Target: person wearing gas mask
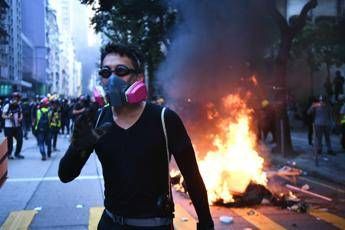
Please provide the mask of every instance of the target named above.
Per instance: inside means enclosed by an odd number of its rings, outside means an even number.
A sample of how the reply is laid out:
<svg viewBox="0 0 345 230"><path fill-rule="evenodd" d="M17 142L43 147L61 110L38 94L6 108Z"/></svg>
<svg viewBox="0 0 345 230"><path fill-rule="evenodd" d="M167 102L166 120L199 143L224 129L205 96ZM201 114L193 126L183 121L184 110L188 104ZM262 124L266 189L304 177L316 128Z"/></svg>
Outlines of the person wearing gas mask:
<svg viewBox="0 0 345 230"><path fill-rule="evenodd" d="M12 155L13 147L13 138L15 138L17 143L16 142L16 147L14 155L16 159L22 159L25 157L24 156L20 154L22 148L23 140L23 133L22 129L21 124L23 117L22 109L19 103L20 101L20 97L19 93L15 92L14 92L10 101L4 106L2 114L2 117L5 121L4 133L7 138L8 144L8 148L7 155L9 159L15 159Z"/></svg>
<svg viewBox="0 0 345 230"><path fill-rule="evenodd" d="M171 193L168 164L169 158L173 155L187 185L189 194L195 208L199 221L197 225L197 229L214 229L213 221L210 213L205 185L200 175L191 141L179 116L173 110L146 102L147 94L144 78L142 60L140 54L131 47L113 44L109 44L102 50L101 59L101 68L99 72L109 104L100 110L94 118L89 114L85 113L76 121L76 125L69 148L60 161L58 173L61 181L65 183L69 182L76 178L92 152L95 151L102 165L105 185L105 209L98 225L98 229L173 229L172 225L174 206Z"/></svg>
<svg viewBox="0 0 345 230"><path fill-rule="evenodd" d="M315 143L315 147L317 154L321 154L322 152L322 139L324 135L326 143L327 149L327 154L331 155L335 155L335 154L332 149L330 137L332 129L332 127L334 124L334 116L332 108L328 101L326 97L320 94L319 101L320 102L316 102L311 105L307 112L308 114L313 116L314 118Z"/></svg>

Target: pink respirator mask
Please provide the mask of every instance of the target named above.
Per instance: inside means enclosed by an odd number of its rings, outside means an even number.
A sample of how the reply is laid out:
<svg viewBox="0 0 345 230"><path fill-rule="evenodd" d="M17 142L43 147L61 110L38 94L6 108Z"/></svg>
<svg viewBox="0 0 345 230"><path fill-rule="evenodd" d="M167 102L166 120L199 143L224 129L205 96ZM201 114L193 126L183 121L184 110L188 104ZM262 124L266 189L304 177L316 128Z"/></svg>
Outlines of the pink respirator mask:
<svg viewBox="0 0 345 230"><path fill-rule="evenodd" d="M141 81L137 81L130 86L129 87L125 92L126 101L130 104L135 104L143 101L146 100L147 96L147 91L146 86L143 80L139 80Z"/></svg>

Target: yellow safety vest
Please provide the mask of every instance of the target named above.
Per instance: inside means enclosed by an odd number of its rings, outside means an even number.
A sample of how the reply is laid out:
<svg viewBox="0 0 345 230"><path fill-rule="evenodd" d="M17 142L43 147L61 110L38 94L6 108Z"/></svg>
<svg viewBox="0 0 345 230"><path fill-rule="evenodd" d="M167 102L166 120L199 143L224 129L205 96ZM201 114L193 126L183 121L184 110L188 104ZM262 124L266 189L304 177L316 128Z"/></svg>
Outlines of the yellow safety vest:
<svg viewBox="0 0 345 230"><path fill-rule="evenodd" d="M57 111L53 111L52 116L51 122L50 123L50 127L54 127L59 128L61 127L61 120L59 114L59 112Z"/></svg>

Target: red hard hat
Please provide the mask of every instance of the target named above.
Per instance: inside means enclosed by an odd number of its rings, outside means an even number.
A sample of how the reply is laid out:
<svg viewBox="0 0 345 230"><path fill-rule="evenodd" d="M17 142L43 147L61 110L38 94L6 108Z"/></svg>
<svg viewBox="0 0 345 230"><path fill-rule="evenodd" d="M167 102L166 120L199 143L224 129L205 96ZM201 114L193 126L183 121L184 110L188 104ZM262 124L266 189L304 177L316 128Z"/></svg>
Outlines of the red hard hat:
<svg viewBox="0 0 345 230"><path fill-rule="evenodd" d="M43 97L45 98L41 99L40 103L42 104L40 105L47 106L49 105L49 99L47 97Z"/></svg>

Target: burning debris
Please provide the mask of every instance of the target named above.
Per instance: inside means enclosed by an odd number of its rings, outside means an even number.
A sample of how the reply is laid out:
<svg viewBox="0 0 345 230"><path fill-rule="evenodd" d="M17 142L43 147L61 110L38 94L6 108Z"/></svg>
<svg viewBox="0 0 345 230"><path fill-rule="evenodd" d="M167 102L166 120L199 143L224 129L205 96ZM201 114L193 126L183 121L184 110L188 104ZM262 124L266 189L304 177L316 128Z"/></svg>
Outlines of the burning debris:
<svg viewBox="0 0 345 230"><path fill-rule="evenodd" d="M212 150L208 149L200 149L197 142L195 149L204 156L202 160L198 160L199 167L208 193L210 203L214 205L219 205L229 207L238 207L258 205L264 202L268 202L274 205L284 208L288 208L294 211L303 212L307 211L307 205L299 199L291 192L287 194L273 194L267 187L268 179L277 176L284 178L294 183L302 171L291 167L286 166L277 171L264 172L263 168L264 160L256 150L257 144L257 137L253 128L253 110L247 107L245 99L238 94L230 94L222 99L222 103L221 108L212 103L206 103L206 116L210 123L217 126L214 133L209 135L212 139L213 146ZM183 178L178 171L171 172L172 182L176 190L186 193L187 189L183 182Z"/></svg>
<svg viewBox="0 0 345 230"><path fill-rule="evenodd" d="M286 194L282 193L278 194L274 194L269 190L265 186L253 183L250 183L244 192L233 195L233 201L227 202L220 198L212 203L214 205L228 207L245 207L258 205L263 204L269 204L293 211L303 213L307 211L308 207L307 203L300 199L294 194L290 191ZM174 171L174 175L171 180L176 190L183 193L187 193L187 189L183 181L183 177L176 171Z"/></svg>
<svg viewBox="0 0 345 230"><path fill-rule="evenodd" d="M294 194L291 191L296 191L311 196L330 201L330 198L314 193L309 191L310 187L305 185L301 188L290 185L286 185L286 189L290 191L283 193L269 190L268 185L269 180L275 177L282 178L290 183L295 185L298 177L303 171L289 166L285 166L275 171L264 171L264 158L260 156L258 149L257 134L256 136L255 127L254 111L247 106L246 97L238 94L230 94L222 99L221 105L209 102L204 104L205 110L204 118L207 120L199 122L196 130L201 130L200 126L206 125L204 130L211 130L211 132L194 132L192 125L191 134L195 137L208 137L194 141L196 151L201 159L198 159L198 165L206 187L210 204L228 207L242 207L253 206L263 204L269 204L297 212L303 213L307 211L308 205ZM171 172L171 181L177 191L187 194L187 189L182 177L178 171L175 170Z"/></svg>
<svg viewBox="0 0 345 230"><path fill-rule="evenodd" d="M218 133L214 134L212 142L216 150L207 151L203 160L199 160L198 164L207 189L210 204L222 199L226 203L235 202L233 194L242 194L247 188L250 183L266 186L267 182L267 176L263 169L264 160L255 149L256 143L256 137L254 133L250 128L251 127L253 110L248 108L244 100L237 94L230 94L222 99L222 111L218 112L208 104L208 108L212 108L211 114L218 115L217 117L213 116L208 116L210 120L216 119L218 126ZM224 115L221 118L219 114Z"/></svg>

